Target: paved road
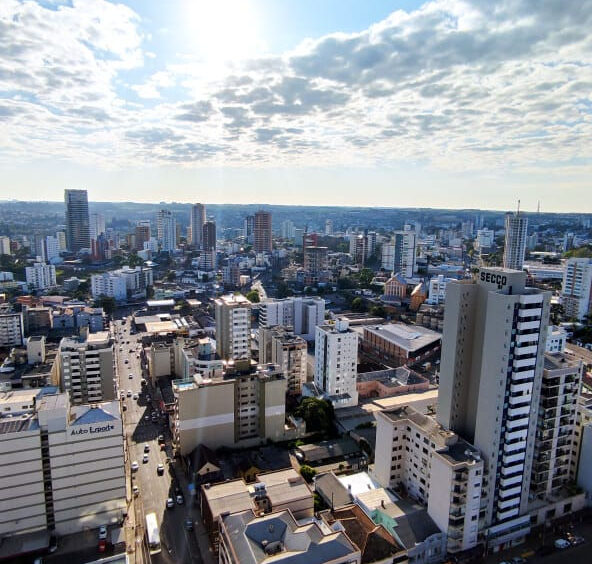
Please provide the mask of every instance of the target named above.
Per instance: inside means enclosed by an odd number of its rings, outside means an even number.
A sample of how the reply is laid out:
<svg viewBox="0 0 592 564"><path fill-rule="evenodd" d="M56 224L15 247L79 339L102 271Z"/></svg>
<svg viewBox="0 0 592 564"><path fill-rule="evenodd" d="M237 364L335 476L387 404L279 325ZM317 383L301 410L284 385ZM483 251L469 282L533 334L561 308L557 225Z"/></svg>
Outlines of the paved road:
<svg viewBox="0 0 592 564"><path fill-rule="evenodd" d="M153 405L154 391L147 386L142 387L142 370L139 356L141 335L130 335L129 319L124 325L120 320L115 322L116 355L119 378L119 393L124 392L126 396L122 403L127 408L123 411L125 432L129 447L130 463L136 461L140 467L132 476L133 483L139 487L139 506L143 515L152 512L156 513L161 529L162 554L152 556L151 562L176 563L201 563L202 560L194 533L186 529L185 519L197 520L197 511L189 505L190 499L183 480L175 481L175 477L181 470L175 470L173 464L167 464L166 459L171 455L170 438L166 431L164 420L160 417L156 423L152 421L151 414L157 411ZM168 497L174 497L175 485L181 488L185 501L183 505L175 504L174 508L168 510L165 503ZM160 434L166 435L167 443L167 451L161 451L157 441ZM157 476L157 464L165 465L165 472L163 476ZM149 449L147 462L143 462L145 444ZM132 391L132 397L127 397L128 391ZM133 399L133 394L138 394L138 399Z"/></svg>

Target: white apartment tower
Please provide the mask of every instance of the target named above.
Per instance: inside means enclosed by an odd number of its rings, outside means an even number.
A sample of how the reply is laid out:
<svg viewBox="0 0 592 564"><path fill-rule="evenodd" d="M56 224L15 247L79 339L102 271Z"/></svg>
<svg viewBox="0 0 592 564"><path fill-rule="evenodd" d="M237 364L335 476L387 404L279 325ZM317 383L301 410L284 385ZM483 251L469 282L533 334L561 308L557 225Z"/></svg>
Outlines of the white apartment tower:
<svg viewBox="0 0 592 564"><path fill-rule="evenodd" d="M97 240L98 236L106 232L106 228L105 217L103 214L94 212L90 214L90 221L89 225L90 237L91 240Z"/></svg>
<svg viewBox="0 0 592 564"><path fill-rule="evenodd" d="M42 263L35 263L34 265L25 269L26 273L26 283L32 288L36 290L44 290L56 285L56 271L54 265Z"/></svg>
<svg viewBox="0 0 592 564"><path fill-rule="evenodd" d="M160 249L165 252L171 252L175 250L176 246L176 221L171 211L167 210L160 210L157 214L157 236Z"/></svg>
<svg viewBox="0 0 592 564"><path fill-rule="evenodd" d="M318 389L328 396L336 408L356 406L358 402L358 393L356 388L357 372L358 340L358 334L350 329L348 321L338 321L330 323L316 327L315 352L315 373L314 382Z"/></svg>
<svg viewBox="0 0 592 564"><path fill-rule="evenodd" d="M509 269L522 270L525 254L528 219L523 215L519 213L507 213L505 217L505 242L503 258L503 267Z"/></svg>
<svg viewBox="0 0 592 564"><path fill-rule="evenodd" d="M537 424L537 413L541 388L550 299L549 293L526 287L526 273L502 268L482 268L473 281L450 282L447 286L437 420L443 427L452 430L479 449L483 456L488 480L484 488L486 501L484 525L489 528L488 542L493 545L516 541L529 532L530 523L527 508Z"/></svg>
<svg viewBox="0 0 592 564"><path fill-rule="evenodd" d="M383 244L382 251L382 269L395 273L400 273L406 278L412 278L416 268L416 241L417 235L415 231L409 230L395 232L390 242Z"/></svg>
<svg viewBox="0 0 592 564"><path fill-rule="evenodd" d="M24 334L23 314L19 312L12 312L8 313L0 313L0 347L11 347L20 346L23 344Z"/></svg>
<svg viewBox="0 0 592 564"><path fill-rule="evenodd" d="M571 258L567 260L564 273L562 289L562 300L566 317L570 319L576 319L581 322L591 311L592 307L592 259L588 258Z"/></svg>
<svg viewBox="0 0 592 564"><path fill-rule="evenodd" d="M234 361L249 361L251 356L250 347L250 326L251 302L245 297L239 294L229 294L215 300L216 340L216 349L218 354L223 360Z"/></svg>
<svg viewBox="0 0 592 564"><path fill-rule="evenodd" d="M197 203L191 206L190 222L191 232L191 244L196 248L201 248L202 244L202 237L203 229L206 219L206 215L205 204Z"/></svg>
<svg viewBox="0 0 592 564"><path fill-rule="evenodd" d="M316 333L316 326L324 323L325 309L325 303L324 299L317 297L304 298L298 297L289 297L289 298L278 300L269 299L259 304L259 326L268 328L276 326L291 327L294 334L303 338L308 341L312 341L315 337Z"/></svg>

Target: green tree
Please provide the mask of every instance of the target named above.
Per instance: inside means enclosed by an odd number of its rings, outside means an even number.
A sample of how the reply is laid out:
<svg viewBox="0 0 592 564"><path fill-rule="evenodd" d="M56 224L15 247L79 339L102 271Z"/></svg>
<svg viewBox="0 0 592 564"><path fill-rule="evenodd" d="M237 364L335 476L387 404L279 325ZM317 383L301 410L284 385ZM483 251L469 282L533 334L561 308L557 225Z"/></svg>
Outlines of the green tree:
<svg viewBox="0 0 592 564"><path fill-rule="evenodd" d="M276 294L277 298L281 299L290 296L292 292L291 291L288 285L285 281L282 280L277 283L277 290Z"/></svg>
<svg viewBox="0 0 592 564"><path fill-rule="evenodd" d="M363 288L369 288L373 278L374 278L374 273L371 269L367 268L363 268L360 272L359 277L360 286Z"/></svg>
<svg viewBox="0 0 592 564"><path fill-rule="evenodd" d="M386 311L383 305L379 304L375 305L373 305L370 309L370 314L377 317L385 317L386 315Z"/></svg>
<svg viewBox="0 0 592 564"><path fill-rule="evenodd" d="M295 416L303 419L306 423L307 432L316 432L324 435L331 434L333 430L334 413L332 404L328 401L315 398L304 398L295 411Z"/></svg>
<svg viewBox="0 0 592 564"><path fill-rule="evenodd" d="M130 268L134 268L137 266L143 266L144 264L144 260L136 254L138 253L134 251L134 252L129 255L128 259L128 263L130 267Z"/></svg>
<svg viewBox="0 0 592 564"><path fill-rule="evenodd" d="M259 293L256 289L252 289L246 294L247 299L253 303L258 303L260 302L260 298Z"/></svg>
<svg viewBox="0 0 592 564"><path fill-rule="evenodd" d="M351 304L351 309L354 311L358 312L362 312L365 310L365 306L364 301L359 297L355 297L357 298L354 298Z"/></svg>
<svg viewBox="0 0 592 564"><path fill-rule="evenodd" d="M351 278L346 277L342 277L337 280L337 285L338 289L342 290L347 289L352 289L356 286L354 282Z"/></svg>
<svg viewBox="0 0 592 564"><path fill-rule="evenodd" d="M95 302L95 307L102 307L104 311L107 315L111 315L114 311L116 306L116 302L114 298L109 296L101 295Z"/></svg>
<svg viewBox="0 0 592 564"><path fill-rule="evenodd" d="M313 479L316 474L316 470L313 468L307 465L302 465L300 468L300 472L302 477L304 478L306 482L310 483L314 480Z"/></svg>

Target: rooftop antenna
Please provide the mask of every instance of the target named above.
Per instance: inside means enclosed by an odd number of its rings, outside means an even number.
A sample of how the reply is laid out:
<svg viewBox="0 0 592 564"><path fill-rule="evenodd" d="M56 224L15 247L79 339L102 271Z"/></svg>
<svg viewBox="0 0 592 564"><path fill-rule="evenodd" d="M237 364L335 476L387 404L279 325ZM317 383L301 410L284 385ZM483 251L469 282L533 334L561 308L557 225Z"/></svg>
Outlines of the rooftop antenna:
<svg viewBox="0 0 592 564"><path fill-rule="evenodd" d="M538 200L537 207L537 214L540 214L540 200Z"/></svg>
<svg viewBox="0 0 592 564"><path fill-rule="evenodd" d="M518 200L517 215L519 215L520 211L520 200Z"/></svg>

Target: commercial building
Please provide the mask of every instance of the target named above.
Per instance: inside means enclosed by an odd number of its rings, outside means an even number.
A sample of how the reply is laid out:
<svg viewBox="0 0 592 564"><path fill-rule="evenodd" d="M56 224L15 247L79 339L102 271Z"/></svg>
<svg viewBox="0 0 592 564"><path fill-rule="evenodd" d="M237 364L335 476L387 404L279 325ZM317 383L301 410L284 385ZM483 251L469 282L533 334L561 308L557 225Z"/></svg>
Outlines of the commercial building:
<svg viewBox="0 0 592 564"><path fill-rule="evenodd" d="M24 333L23 313L19 312L11 312L9 313L0 313L0 347L10 347L19 346L23 345Z"/></svg>
<svg viewBox="0 0 592 564"><path fill-rule="evenodd" d="M569 319L576 319L581 322L592 310L592 259L588 258L571 258L567 260L563 277L562 292L562 302L564 309L565 317Z"/></svg>
<svg viewBox="0 0 592 564"><path fill-rule="evenodd" d="M38 290L44 290L57 285L56 276L56 270L54 264L36 263L32 266L26 267L25 271L27 284L33 289Z"/></svg>
<svg viewBox="0 0 592 564"><path fill-rule="evenodd" d="M383 244L382 251L382 260L381 269L395 273L401 273L404 277L409 278L413 277L416 267L416 242L417 236L416 232L409 229L404 231L395 231L390 242Z"/></svg>
<svg viewBox="0 0 592 564"><path fill-rule="evenodd" d="M217 353L222 360L249 361L251 354L250 348L251 302L241 294L229 294L215 300L216 340Z"/></svg>
<svg viewBox="0 0 592 564"><path fill-rule="evenodd" d="M528 221L527 217L519 213L507 213L505 216L505 242L503 258L503 267L507 269L522 270L523 266L526 246L527 229Z"/></svg>
<svg viewBox="0 0 592 564"><path fill-rule="evenodd" d="M90 249L90 232L89 219L88 198L86 190L75 190L67 189L65 192L65 203L66 209L65 213L66 233L66 244L69 251L76 253L83 249Z"/></svg>
<svg viewBox="0 0 592 564"><path fill-rule="evenodd" d="M60 535L72 534L102 525L120 521L126 509L126 498L122 423L118 402L70 407L67 394L57 394L53 388L9 392L0 394L0 479L3 486L0 490L0 500L3 510L0 519L0 536L5 537L48 530Z"/></svg>
<svg viewBox="0 0 592 564"><path fill-rule="evenodd" d="M422 363L433 357L440 351L442 335L423 326L412 326L399 323L389 324L364 327L362 346L363 352L378 359L389 366L395 368L399 366Z"/></svg>
<svg viewBox="0 0 592 564"><path fill-rule="evenodd" d="M272 249L272 217L271 212L261 211L255 212L253 223L253 236L254 252L267 252L271 253Z"/></svg>
<svg viewBox="0 0 592 564"><path fill-rule="evenodd" d="M384 488L392 488L396 491L405 491L408 496L427 507L427 511L438 527L448 538L447 550L451 553L460 552L475 547L479 538L479 520L482 516L481 500L483 483L484 464L479 451L463 440L455 433L444 428L432 418L422 414L410 407L406 406L374 413L377 421L374 476Z"/></svg>
<svg viewBox="0 0 592 564"><path fill-rule="evenodd" d="M350 328L348 321L338 321L317 326L315 342L315 368L314 385L329 398L336 408L357 406L358 401L358 394L356 386L358 345L358 334Z"/></svg>
<svg viewBox="0 0 592 564"><path fill-rule="evenodd" d="M324 323L325 311L325 300L321 298L317 297L304 298L300 297L291 297L277 300L267 299L259 304L259 326L268 328L275 326L291 327L295 335L300 336L309 342L315 338L316 326Z"/></svg>
<svg viewBox="0 0 592 564"><path fill-rule="evenodd" d="M295 335L289 330L280 326L269 328L260 328L259 343L260 350L258 359L263 363L272 363L279 366L287 381L287 391L291 394L300 394L302 384L306 382L307 370L307 345L305 340Z"/></svg>
<svg viewBox="0 0 592 564"><path fill-rule="evenodd" d="M61 340L58 354L60 386L62 390L68 392L72 403L76 405L112 400L116 398L113 344L109 332L105 331L86 335L79 338L65 338Z"/></svg>
<svg viewBox="0 0 592 564"><path fill-rule="evenodd" d="M483 493L487 503L484 516L484 525L487 529L489 545L495 548L521 541L530 529L530 518L528 514L528 494L530 487L537 426L537 410L540 398L550 301L549 293L526 287L526 273L502 268L483 268L478 271L474 280L449 283L447 287L437 419L444 427L456 432L479 449L483 456L488 477Z"/></svg>
<svg viewBox="0 0 592 564"><path fill-rule="evenodd" d="M173 252L176 248L176 222L173 214L171 211L162 209L157 214L157 238L160 250L166 252Z"/></svg>
<svg viewBox="0 0 592 564"><path fill-rule="evenodd" d="M323 526L314 519L301 525L289 510L282 511L258 517L251 509L240 513L224 516L220 523L220 548L219 563L224 564L258 564L271 561L280 564L297 562L343 564L358 564L362 562L360 550L348 537L346 533L340 530L335 531L327 526Z"/></svg>
<svg viewBox="0 0 592 564"><path fill-rule="evenodd" d="M188 454L201 444L211 448L258 445L267 440L281 440L284 434L285 416L285 400L287 381L277 365L263 365L245 370L235 370L229 366L222 375L209 378L196 374L191 378L173 381L173 392L175 396L174 429L174 447L183 456Z"/></svg>
<svg viewBox="0 0 592 564"><path fill-rule="evenodd" d="M201 248L202 242L203 227L205 223L206 214L205 205L200 203L197 203L191 206L190 222L191 234L191 239L190 243L197 249Z"/></svg>

